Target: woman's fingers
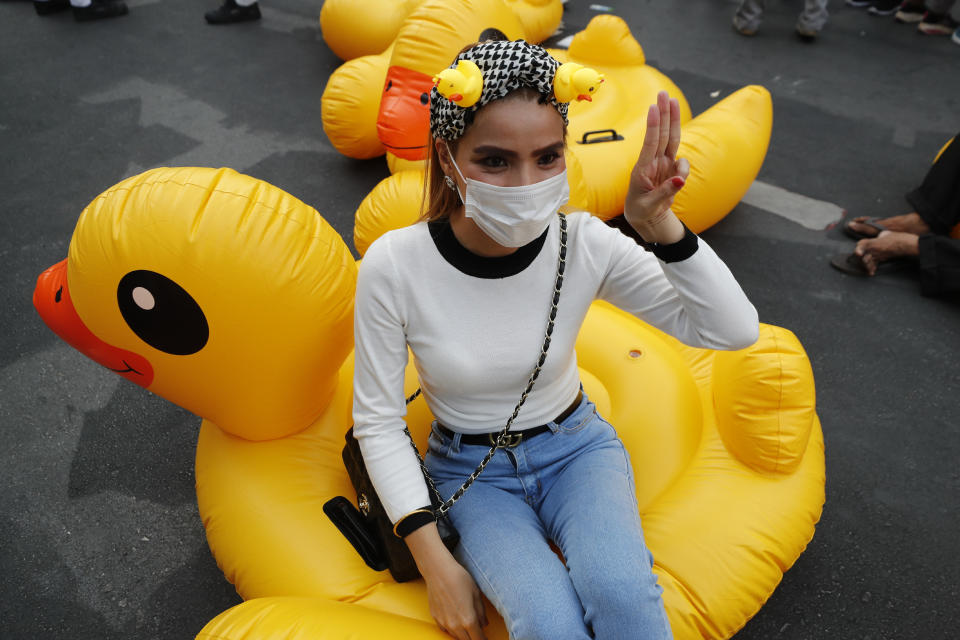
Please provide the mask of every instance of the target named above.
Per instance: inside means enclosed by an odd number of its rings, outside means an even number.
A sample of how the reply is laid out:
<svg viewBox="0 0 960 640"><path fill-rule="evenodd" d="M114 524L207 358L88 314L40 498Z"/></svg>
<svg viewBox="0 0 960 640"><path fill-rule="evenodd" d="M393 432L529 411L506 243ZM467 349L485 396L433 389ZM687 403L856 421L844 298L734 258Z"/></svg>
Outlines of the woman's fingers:
<svg viewBox="0 0 960 640"><path fill-rule="evenodd" d="M657 96L657 105L659 113L660 125L657 156L665 155L664 154L670 141L671 127L671 108L669 96L666 91L660 91Z"/></svg>
<svg viewBox="0 0 960 640"><path fill-rule="evenodd" d="M669 100L669 110L670 122L669 139L665 151L666 157L672 160L676 158L677 151L681 140L681 128L679 103L677 99L673 98Z"/></svg>
<svg viewBox="0 0 960 640"><path fill-rule="evenodd" d="M487 627L488 622L482 597L479 592L479 590L477 590L474 595L474 605L479 623L481 627Z"/></svg>
<svg viewBox="0 0 960 640"><path fill-rule="evenodd" d="M640 166L645 166L655 161L659 145L660 129L660 113L657 105L651 105L648 110L646 130L643 143L637 163Z"/></svg>
<svg viewBox="0 0 960 640"><path fill-rule="evenodd" d="M690 166L689 161L685 158L681 158L675 162L675 167L676 175L686 180L689 176L690 172Z"/></svg>
<svg viewBox="0 0 960 640"><path fill-rule="evenodd" d="M485 636L482 630L478 624L471 626L468 630L468 640L486 640Z"/></svg>

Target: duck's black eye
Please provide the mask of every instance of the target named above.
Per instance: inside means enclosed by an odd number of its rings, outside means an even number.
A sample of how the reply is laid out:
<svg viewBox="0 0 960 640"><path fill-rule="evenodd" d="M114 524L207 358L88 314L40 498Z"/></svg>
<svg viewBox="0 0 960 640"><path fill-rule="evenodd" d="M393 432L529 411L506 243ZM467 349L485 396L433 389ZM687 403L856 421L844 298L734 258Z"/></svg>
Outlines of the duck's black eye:
<svg viewBox="0 0 960 640"><path fill-rule="evenodd" d="M175 282L157 272L138 270L126 274L121 280L117 289L118 306L125 321L138 337L151 346L161 351L175 355L187 355L198 352L205 346L209 336L209 327L203 311L193 298Z"/></svg>
<svg viewBox="0 0 960 640"><path fill-rule="evenodd" d="M420 97L420 100L421 104L426 105L429 103L429 94L427 93L422 93Z"/></svg>

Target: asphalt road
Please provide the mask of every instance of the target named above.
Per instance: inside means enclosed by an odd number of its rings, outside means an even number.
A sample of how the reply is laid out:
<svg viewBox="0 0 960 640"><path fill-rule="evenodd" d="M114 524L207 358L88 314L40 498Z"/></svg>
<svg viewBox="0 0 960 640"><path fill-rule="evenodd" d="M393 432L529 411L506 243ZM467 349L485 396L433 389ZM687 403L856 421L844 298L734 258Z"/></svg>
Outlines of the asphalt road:
<svg viewBox="0 0 960 640"><path fill-rule="evenodd" d="M228 166L271 182L317 208L351 244L352 214L362 198L388 172L382 160L354 161L335 153L320 128L320 97L327 77L339 64L319 36L319 1L264 0L262 22L214 28L201 18L214 1L132 0L128 17L78 25L66 14L39 18L27 1L1 0L0 7L0 457L0 635L4 638L191 638L210 618L240 601L209 555L196 507L192 467L198 419L89 362L49 332L32 309L31 295L37 274L64 257L77 215L94 196L121 179L150 167L177 165ZM835 230L783 218L776 200L741 205L704 236L732 268L765 321L796 332L812 360L826 444L828 497L814 540L758 615L735 637L739 639L954 639L960 626L960 508L960 388L958 372L960 303L922 297L910 268L862 282L831 270L827 258L853 246ZM801 44L791 32L799 2L772 1L759 36L744 39L729 27L736 2L715 0L605 1L627 21L651 62L680 85L696 114L744 84L761 83L773 93L775 117L771 147L759 179L787 199L799 193L841 213L891 215L908 211L901 195L919 182L938 148L960 129L960 46L832 2L831 21L816 44ZM597 10L578 0L567 6L566 31L581 29Z"/></svg>

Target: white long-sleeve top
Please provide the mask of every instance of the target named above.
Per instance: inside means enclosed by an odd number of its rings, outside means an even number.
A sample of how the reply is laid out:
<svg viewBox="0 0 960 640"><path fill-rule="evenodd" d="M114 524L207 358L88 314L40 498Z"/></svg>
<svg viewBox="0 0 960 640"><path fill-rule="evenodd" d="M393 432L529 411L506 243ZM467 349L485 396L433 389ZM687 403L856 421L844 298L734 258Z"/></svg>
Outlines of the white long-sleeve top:
<svg viewBox="0 0 960 640"><path fill-rule="evenodd" d="M440 423L466 434L499 431L513 410L540 353L555 281L559 243L559 221L555 219L543 237L505 258L479 258L457 244L449 226L418 224L386 233L370 246L359 269L355 310L354 429L372 482L392 522L430 503L425 481L404 429L405 406L403 379L410 346L426 403ZM743 349L758 337L758 314L727 267L701 238L692 255L676 262L664 263L627 236L587 213L569 214L566 269L551 346L537 382L510 430L518 431L548 422L570 405L580 389L574 343L590 303L602 298L690 345L716 349Z"/></svg>

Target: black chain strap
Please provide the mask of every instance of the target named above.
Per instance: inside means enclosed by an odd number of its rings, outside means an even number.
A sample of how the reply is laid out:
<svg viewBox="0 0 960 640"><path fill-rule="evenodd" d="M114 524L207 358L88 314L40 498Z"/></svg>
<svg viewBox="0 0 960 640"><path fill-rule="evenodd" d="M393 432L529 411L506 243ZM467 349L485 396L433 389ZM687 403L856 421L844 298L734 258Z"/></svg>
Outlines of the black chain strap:
<svg viewBox="0 0 960 640"><path fill-rule="evenodd" d="M497 436L494 444L475 470L448 500L443 500L426 468L422 457L407 427L404 430L415 452L425 478L436 500L440 505L434 513L436 519L441 518L466 491L481 473L495 454L496 450L507 446L509 430L532 389L544 364L554 328L565 269L567 234L566 216L558 212L560 223L560 244L555 285L544 339L538 359L519 401L504 427ZM405 401L407 405L422 393L420 388Z"/></svg>

